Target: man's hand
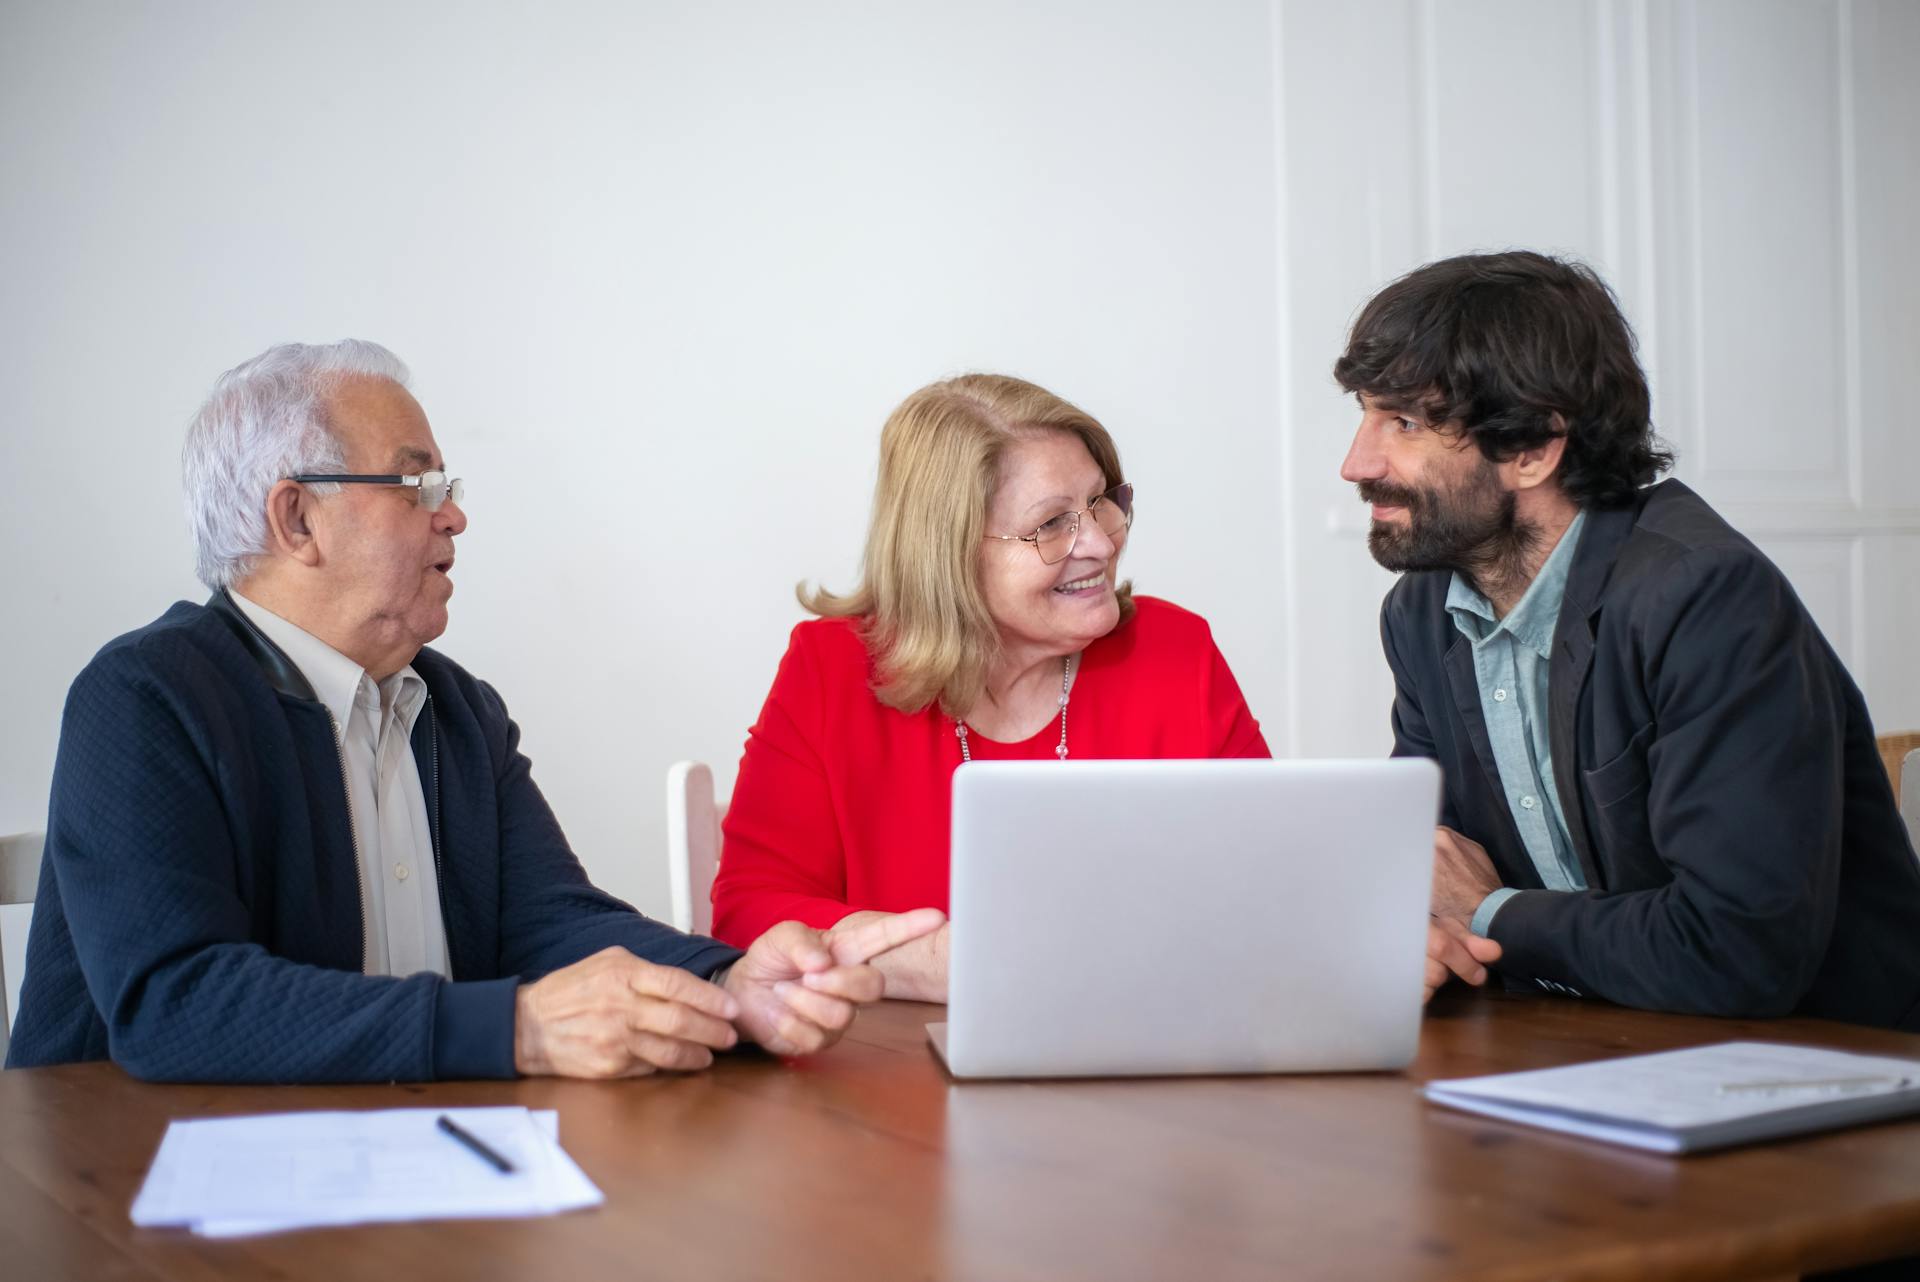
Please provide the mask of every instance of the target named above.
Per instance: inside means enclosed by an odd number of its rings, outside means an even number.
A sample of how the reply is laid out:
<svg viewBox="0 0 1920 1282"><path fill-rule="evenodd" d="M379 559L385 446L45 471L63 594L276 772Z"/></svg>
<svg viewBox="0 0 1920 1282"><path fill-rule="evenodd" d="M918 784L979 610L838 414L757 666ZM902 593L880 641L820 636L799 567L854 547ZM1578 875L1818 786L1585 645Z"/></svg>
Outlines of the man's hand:
<svg viewBox="0 0 1920 1282"><path fill-rule="evenodd" d="M724 991L686 971L642 960L616 945L517 989L514 1066L521 1074L595 1078L633 1077L663 1069L696 1071L712 1064L712 1050L731 1048L739 1038L730 1022L739 1015L739 1003Z"/></svg>
<svg viewBox="0 0 1920 1282"><path fill-rule="evenodd" d="M1465 926L1449 918L1434 917L1430 924L1425 969L1425 990L1423 1002L1430 1001L1435 991L1455 976L1474 986L1482 985L1489 975L1485 965L1498 961L1502 953L1501 946L1493 940L1472 934Z"/></svg>
<svg viewBox="0 0 1920 1282"><path fill-rule="evenodd" d="M1442 825L1436 829L1434 869L1431 896L1431 911L1436 919L1455 921L1463 927L1468 925L1482 901L1502 884L1484 848L1478 843Z"/></svg>
<svg viewBox="0 0 1920 1282"><path fill-rule="evenodd" d="M901 914L891 914L844 931L819 932L795 922L782 922L762 934L725 976L725 990L739 1001L737 1024L741 1032L772 1053L784 1055L814 1054L835 1042L853 1020L856 1006L881 999L886 986L880 971L868 963L873 957L939 930L946 920L938 909L924 908Z"/></svg>

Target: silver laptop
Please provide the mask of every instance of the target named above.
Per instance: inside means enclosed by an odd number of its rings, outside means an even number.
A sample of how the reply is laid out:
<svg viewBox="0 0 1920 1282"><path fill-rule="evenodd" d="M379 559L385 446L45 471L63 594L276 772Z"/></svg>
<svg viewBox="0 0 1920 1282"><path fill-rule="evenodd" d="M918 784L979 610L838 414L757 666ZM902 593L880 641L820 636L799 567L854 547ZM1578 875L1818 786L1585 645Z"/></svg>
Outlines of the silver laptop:
<svg viewBox="0 0 1920 1282"><path fill-rule="evenodd" d="M1399 1068L1412 1060L1418 1039L1440 771L1431 760L1240 761L985 762L962 765L954 776L948 1021L929 1025L929 1038L955 1078L1295 1072Z"/></svg>

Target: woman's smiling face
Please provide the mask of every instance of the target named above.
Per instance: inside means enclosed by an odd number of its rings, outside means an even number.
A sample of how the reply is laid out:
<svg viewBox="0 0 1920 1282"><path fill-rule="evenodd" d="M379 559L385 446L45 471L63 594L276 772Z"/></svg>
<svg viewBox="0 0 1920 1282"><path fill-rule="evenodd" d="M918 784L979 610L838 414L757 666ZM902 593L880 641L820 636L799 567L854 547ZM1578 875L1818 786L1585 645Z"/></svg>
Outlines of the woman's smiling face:
<svg viewBox="0 0 1920 1282"><path fill-rule="evenodd" d="M1066 655L1078 652L1119 624L1120 611L1115 589L1118 562L1128 530L1109 535L1088 509L1110 484L1082 440L1072 432L1049 430L1023 435L1010 443L1001 454L998 479L987 510L986 531L990 536L1029 535L1051 520L1078 512L1078 532L1071 554L1054 564L1046 564L1033 543L991 537L981 542L979 584L1006 649Z"/></svg>

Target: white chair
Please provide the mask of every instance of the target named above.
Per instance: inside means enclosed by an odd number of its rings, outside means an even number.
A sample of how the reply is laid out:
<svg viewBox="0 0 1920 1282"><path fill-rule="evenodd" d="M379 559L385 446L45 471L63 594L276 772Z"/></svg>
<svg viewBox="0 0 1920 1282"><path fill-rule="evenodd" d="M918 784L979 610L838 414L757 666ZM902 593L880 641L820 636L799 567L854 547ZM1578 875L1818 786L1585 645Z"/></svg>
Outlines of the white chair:
<svg viewBox="0 0 1920 1282"><path fill-rule="evenodd" d="M44 833L32 832L0 837L0 906L31 904L34 900L38 882L44 841ZM9 1045L12 1016L10 997L11 990L6 979L4 950L0 948L0 1061L4 1060Z"/></svg>
<svg viewBox="0 0 1920 1282"><path fill-rule="evenodd" d="M667 834L673 925L679 930L702 934L711 934L712 918L710 893L719 861L724 802L716 803L711 769L701 762L684 761L672 765L667 772Z"/></svg>
<svg viewBox="0 0 1920 1282"><path fill-rule="evenodd" d="M1898 787L1900 810L1916 850L1920 853L1920 747L1907 752L1903 760Z"/></svg>

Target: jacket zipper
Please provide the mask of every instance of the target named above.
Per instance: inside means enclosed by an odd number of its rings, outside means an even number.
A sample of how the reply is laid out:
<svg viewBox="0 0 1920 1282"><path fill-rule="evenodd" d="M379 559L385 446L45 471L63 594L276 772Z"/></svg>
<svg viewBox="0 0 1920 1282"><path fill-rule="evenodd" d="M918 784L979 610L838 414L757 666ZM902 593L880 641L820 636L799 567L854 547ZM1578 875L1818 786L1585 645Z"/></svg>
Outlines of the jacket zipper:
<svg viewBox="0 0 1920 1282"><path fill-rule="evenodd" d="M438 754L437 719L434 714L432 697L428 693L426 701L426 714L429 718L433 816L430 834L430 844L435 864L436 880L443 935L447 937L447 966L449 977L452 977L453 963L451 940L446 928L448 914L441 846L443 833L440 800L440 776Z"/></svg>
<svg viewBox="0 0 1920 1282"><path fill-rule="evenodd" d="M368 952L371 934L366 881L367 874L357 833L357 819L352 798L342 734L338 723L329 709L327 714L334 733L336 752L349 819L350 839L354 857L356 889L358 893L362 931L362 974L368 971Z"/></svg>

